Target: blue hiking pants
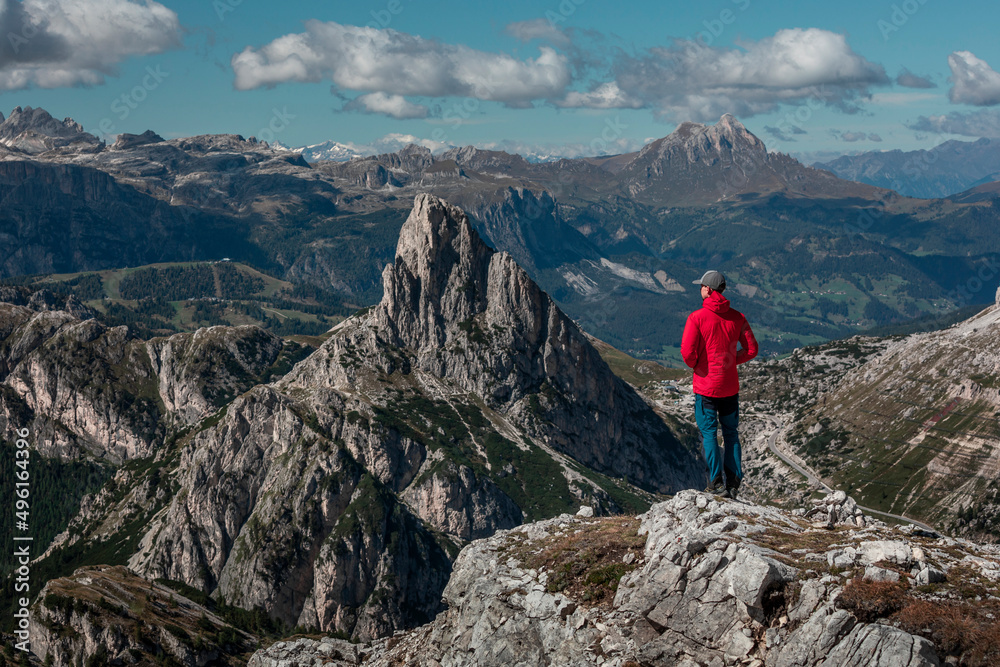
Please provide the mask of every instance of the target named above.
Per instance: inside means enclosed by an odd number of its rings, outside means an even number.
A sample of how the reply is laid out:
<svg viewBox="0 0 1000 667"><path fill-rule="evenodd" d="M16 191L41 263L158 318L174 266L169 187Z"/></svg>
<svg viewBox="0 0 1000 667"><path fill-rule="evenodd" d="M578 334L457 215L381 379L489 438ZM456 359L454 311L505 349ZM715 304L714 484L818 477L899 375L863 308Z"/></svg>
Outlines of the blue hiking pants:
<svg viewBox="0 0 1000 667"><path fill-rule="evenodd" d="M743 475L741 464L741 450L738 434L739 407L738 395L722 398L709 397L696 394L695 403L695 411L696 421L702 435L704 453L708 469L710 483L723 480L723 472L725 468L725 488L738 488ZM717 428L721 424L725 449L724 457L718 442Z"/></svg>

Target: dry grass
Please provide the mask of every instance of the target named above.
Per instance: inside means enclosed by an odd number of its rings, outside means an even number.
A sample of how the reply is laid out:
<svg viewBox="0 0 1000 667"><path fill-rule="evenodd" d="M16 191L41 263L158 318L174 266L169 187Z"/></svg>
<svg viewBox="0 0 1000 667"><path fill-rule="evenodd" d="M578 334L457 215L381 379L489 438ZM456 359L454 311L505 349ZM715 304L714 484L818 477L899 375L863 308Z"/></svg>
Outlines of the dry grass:
<svg viewBox="0 0 1000 667"><path fill-rule="evenodd" d="M852 612L861 622L871 622L882 619L910 633L922 636L933 642L939 655L955 657L960 665L971 667L988 667L1000 664L1000 601L993 599L971 602L963 600L929 600L916 598L902 583L868 581L857 577L847 584L837 600L837 606Z"/></svg>
<svg viewBox="0 0 1000 667"><path fill-rule="evenodd" d="M801 527L801 531L794 531L783 528L775 528L755 537L755 541L774 550L782 552L789 552L796 549L806 549L811 552L828 551L834 544L843 543L849 536L852 527L844 525L837 525L830 529L815 529L805 522L797 522Z"/></svg>
<svg viewBox="0 0 1000 667"><path fill-rule="evenodd" d="M640 521L632 515L589 520L581 524L573 524L566 531L552 535L540 541L520 543L513 554L523 567L546 571L548 575L547 589L551 592L561 592L577 602L604 608L610 607L621 577L635 569L644 549L646 537L637 535ZM634 561L628 565L623 560L629 552L634 554Z"/></svg>
<svg viewBox="0 0 1000 667"><path fill-rule="evenodd" d="M1000 610L995 602L991 604L945 601L911 600L891 618L904 630L930 639L941 654L958 657L959 664L971 667L988 667L1000 664L1000 622L997 617Z"/></svg>
<svg viewBox="0 0 1000 667"><path fill-rule="evenodd" d="M907 595L904 585L894 582L871 581L856 576L845 587L837 599L837 606L854 614L860 621L868 623L890 616L904 607Z"/></svg>

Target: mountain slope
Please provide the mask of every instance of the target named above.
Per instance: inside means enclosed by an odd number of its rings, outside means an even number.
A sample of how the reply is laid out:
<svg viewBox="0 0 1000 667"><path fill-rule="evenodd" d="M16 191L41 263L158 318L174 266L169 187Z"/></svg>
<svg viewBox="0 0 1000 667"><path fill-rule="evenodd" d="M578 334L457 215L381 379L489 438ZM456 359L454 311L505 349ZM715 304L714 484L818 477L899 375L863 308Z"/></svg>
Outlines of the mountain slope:
<svg viewBox="0 0 1000 667"><path fill-rule="evenodd" d="M1000 306L994 305L966 320L942 330L883 339L855 338L819 348L798 349L790 358L752 368L746 384L755 388L748 396L764 412L788 426L780 432L778 445L798 456L830 485L848 490L862 505L923 521L942 530L994 543L1000 523L1000 483L996 480L1000 451L995 444L1000 433L1000 357L996 352L1000 326Z"/></svg>
<svg viewBox="0 0 1000 667"><path fill-rule="evenodd" d="M646 145L636 156L621 166L615 175L622 188L631 196L642 202L662 206L708 205L724 199L779 192L794 196L875 199L879 193L872 188L832 178L824 172L806 167L785 155L769 153L763 143L731 115L725 114L715 126L708 126L689 122L683 123L670 135Z"/></svg>

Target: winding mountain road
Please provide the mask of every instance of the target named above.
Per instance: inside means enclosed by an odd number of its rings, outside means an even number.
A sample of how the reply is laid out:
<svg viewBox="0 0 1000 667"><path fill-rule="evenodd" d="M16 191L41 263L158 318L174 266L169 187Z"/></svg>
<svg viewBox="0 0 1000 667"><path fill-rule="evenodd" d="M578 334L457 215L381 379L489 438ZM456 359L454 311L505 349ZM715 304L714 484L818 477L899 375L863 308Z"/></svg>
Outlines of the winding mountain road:
<svg viewBox="0 0 1000 667"><path fill-rule="evenodd" d="M833 490L811 471L795 462L780 451L777 445L777 439L786 426L779 424L768 438L768 447L771 452L787 465L805 477L809 483L831 493ZM858 505L864 512L875 514L910 523L929 532L938 533L935 529L926 524L905 516L893 514Z"/></svg>

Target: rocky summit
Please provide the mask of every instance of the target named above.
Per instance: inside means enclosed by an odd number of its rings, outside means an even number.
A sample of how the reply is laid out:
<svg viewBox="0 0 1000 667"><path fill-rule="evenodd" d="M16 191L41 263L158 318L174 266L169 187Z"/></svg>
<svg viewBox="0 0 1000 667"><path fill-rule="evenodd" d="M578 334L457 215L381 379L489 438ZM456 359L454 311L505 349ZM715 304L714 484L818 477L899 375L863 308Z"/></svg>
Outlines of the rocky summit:
<svg viewBox="0 0 1000 667"><path fill-rule="evenodd" d="M743 665L785 667L860 665L929 666L945 664L996 665L1000 644L986 638L986 625L999 600L1000 549L870 520L865 527L815 525L791 512L684 490L637 517L592 518L582 512L522 526L470 544L461 552L443 597L446 608L431 624L364 646L328 639L303 638L280 642L256 653L248 663L256 667L321 664L334 666L603 665L622 667Z"/></svg>

